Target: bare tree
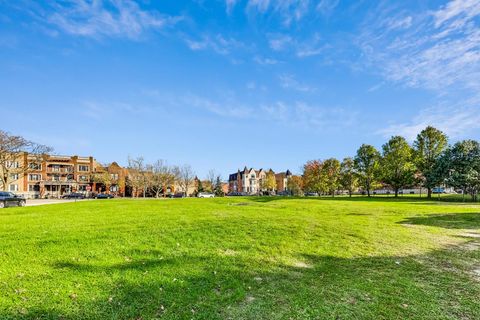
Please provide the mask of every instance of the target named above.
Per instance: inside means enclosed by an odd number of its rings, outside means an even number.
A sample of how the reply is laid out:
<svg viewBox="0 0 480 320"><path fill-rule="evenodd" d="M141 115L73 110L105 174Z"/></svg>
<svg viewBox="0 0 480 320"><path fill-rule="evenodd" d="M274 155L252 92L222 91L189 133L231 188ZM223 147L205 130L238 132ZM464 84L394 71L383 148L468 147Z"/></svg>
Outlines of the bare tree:
<svg viewBox="0 0 480 320"><path fill-rule="evenodd" d="M220 173L219 175L216 171L217 170L211 169L208 173L205 181L207 185L206 186L204 185L209 192L214 192L217 180L217 178L221 179Z"/></svg>
<svg viewBox="0 0 480 320"><path fill-rule="evenodd" d="M182 167L176 168L176 173L178 181L179 186L180 186L185 194L185 196L188 196L188 191L189 187L193 185L195 177L195 173L190 165L183 165Z"/></svg>
<svg viewBox="0 0 480 320"><path fill-rule="evenodd" d="M133 196L136 197L138 192L138 190L142 189L144 198L146 197L146 193L148 186L147 170L143 157L139 157L135 158L129 157L128 160L129 167L128 168L128 178L129 184L132 188L134 192L133 191Z"/></svg>
<svg viewBox="0 0 480 320"><path fill-rule="evenodd" d="M155 194L156 199L157 197L158 199L161 193L164 197L167 188L175 183L175 176L173 168L167 165L166 161L162 160L158 160L152 165L148 165L148 170L151 182L150 185L152 190Z"/></svg>
<svg viewBox="0 0 480 320"><path fill-rule="evenodd" d="M27 173L36 170L48 153L52 152L52 148L28 140L20 136L14 136L4 131L0 130L0 190L6 190L8 185L19 179Z"/></svg>

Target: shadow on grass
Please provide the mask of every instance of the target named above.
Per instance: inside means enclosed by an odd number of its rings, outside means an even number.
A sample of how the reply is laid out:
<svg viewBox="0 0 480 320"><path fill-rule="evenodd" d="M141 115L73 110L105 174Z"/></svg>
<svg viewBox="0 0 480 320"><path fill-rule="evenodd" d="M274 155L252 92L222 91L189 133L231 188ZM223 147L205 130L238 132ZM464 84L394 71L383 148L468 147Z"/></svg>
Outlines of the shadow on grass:
<svg viewBox="0 0 480 320"><path fill-rule="evenodd" d="M0 319L218 319L403 319L408 318L427 319L480 319L480 308L477 299L480 295L480 284L472 280L462 266L455 264L460 255L462 260L479 258L475 252L467 252L454 247L415 256L368 257L348 258L307 254L298 254L292 265L222 256L185 256L160 259L147 254L136 262L98 266L58 261L53 267L62 269L61 276L70 279L79 278L79 273L88 275L87 279L94 280L92 292L86 291L78 292L78 298L60 305L51 302L48 295L36 297L36 304L21 312L0 310Z"/></svg>
<svg viewBox="0 0 480 320"><path fill-rule="evenodd" d="M406 224L421 225L438 227L452 229L480 229L480 213L449 213L447 214L439 214L429 215L414 217L410 217L403 220L397 223Z"/></svg>

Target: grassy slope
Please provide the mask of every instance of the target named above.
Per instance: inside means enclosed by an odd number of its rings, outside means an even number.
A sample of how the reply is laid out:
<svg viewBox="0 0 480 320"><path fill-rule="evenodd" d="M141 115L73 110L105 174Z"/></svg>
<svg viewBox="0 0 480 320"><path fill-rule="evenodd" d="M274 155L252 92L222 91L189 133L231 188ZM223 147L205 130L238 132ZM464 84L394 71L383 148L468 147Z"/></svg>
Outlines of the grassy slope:
<svg viewBox="0 0 480 320"><path fill-rule="evenodd" d="M413 199L396 202L390 199L367 200L363 198L333 200L261 198L225 198L214 199L128 200L94 201L38 207L14 208L0 211L0 319L34 318L47 319L155 319L325 319L384 319L401 318L434 319L480 319L480 250L479 246L480 216L478 205L425 202Z"/></svg>

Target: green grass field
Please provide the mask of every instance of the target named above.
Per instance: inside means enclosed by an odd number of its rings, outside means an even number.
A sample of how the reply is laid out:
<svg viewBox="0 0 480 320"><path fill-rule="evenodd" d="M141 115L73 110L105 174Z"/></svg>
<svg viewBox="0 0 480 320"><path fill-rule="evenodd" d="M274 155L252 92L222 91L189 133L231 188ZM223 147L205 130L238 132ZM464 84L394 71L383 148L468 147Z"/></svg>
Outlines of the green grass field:
<svg viewBox="0 0 480 320"><path fill-rule="evenodd" d="M326 319L480 319L480 205L428 202L420 199L357 198L316 199L244 198L91 201L35 207L5 209L0 211L0 319Z"/></svg>

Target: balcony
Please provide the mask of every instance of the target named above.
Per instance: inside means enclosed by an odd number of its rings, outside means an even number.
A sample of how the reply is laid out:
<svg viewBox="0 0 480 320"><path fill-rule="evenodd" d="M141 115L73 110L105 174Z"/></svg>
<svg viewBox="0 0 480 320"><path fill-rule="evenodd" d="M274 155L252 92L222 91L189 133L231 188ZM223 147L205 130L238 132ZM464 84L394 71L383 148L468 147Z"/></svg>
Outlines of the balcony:
<svg viewBox="0 0 480 320"><path fill-rule="evenodd" d="M73 167L67 167L57 168L47 167L46 172L49 173L72 173L74 172Z"/></svg>
<svg viewBox="0 0 480 320"><path fill-rule="evenodd" d="M41 184L46 185L61 185L59 184L66 185L73 185L77 184L77 181L69 179L63 178L57 179L47 178L47 179L40 182Z"/></svg>

